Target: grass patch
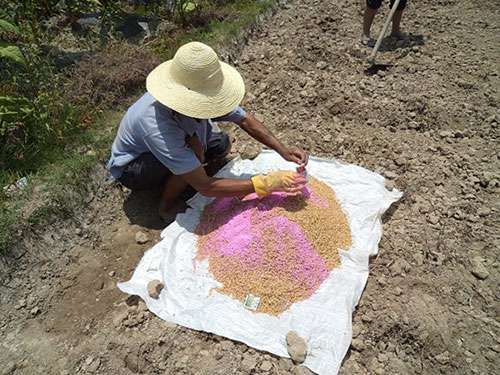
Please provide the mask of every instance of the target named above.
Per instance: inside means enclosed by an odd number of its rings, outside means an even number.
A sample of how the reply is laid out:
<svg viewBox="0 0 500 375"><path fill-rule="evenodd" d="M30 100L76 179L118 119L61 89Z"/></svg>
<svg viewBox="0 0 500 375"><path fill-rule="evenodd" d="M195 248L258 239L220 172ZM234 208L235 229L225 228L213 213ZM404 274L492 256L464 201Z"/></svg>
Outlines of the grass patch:
<svg viewBox="0 0 500 375"><path fill-rule="evenodd" d="M28 184L22 190L13 188L13 196L9 197L3 191L0 200L0 253L5 254L23 235L29 227L36 228L48 225L57 220L71 218L77 210L83 207L87 197L92 188L89 179L90 172L97 162L106 160L109 155L110 146L123 113L119 112L107 112L99 115L88 129L72 136L64 147L60 147L53 149L49 159L45 159L45 164L37 171L26 176Z"/></svg>
<svg viewBox="0 0 500 375"><path fill-rule="evenodd" d="M224 44L239 33L243 29L255 22L256 17L271 8L278 0L260 0L256 1L250 0L237 0L222 8L218 11L228 13L230 16L223 20L212 19L206 26L176 30L167 38L156 40L153 45L158 53L166 59L172 58L179 47L188 42L193 41L199 41L209 45L217 50L217 45Z"/></svg>

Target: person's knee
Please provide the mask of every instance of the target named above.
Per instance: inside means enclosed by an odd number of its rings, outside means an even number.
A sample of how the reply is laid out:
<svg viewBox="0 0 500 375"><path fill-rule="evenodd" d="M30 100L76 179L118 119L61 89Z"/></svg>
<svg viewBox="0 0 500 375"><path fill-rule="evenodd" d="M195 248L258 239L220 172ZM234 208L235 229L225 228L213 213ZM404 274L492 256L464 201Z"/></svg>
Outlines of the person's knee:
<svg viewBox="0 0 500 375"><path fill-rule="evenodd" d="M367 7L371 9L375 9L375 10L380 8L382 3L382 0L367 0L366 3Z"/></svg>
<svg viewBox="0 0 500 375"><path fill-rule="evenodd" d="M121 184L134 191L140 191L149 189L162 184L170 173L170 171L151 153L145 153L140 156L125 166L122 175L118 180Z"/></svg>
<svg viewBox="0 0 500 375"><path fill-rule="evenodd" d="M229 138L228 136L228 142L227 146L225 150L221 155L220 157L222 158L223 157L227 156L230 152L232 147L232 143L230 139Z"/></svg>
<svg viewBox="0 0 500 375"><path fill-rule="evenodd" d="M207 162L209 162L225 156L230 152L231 148L231 142L229 137L227 133L222 132L220 133L214 133L208 143L207 151L205 154L205 158Z"/></svg>

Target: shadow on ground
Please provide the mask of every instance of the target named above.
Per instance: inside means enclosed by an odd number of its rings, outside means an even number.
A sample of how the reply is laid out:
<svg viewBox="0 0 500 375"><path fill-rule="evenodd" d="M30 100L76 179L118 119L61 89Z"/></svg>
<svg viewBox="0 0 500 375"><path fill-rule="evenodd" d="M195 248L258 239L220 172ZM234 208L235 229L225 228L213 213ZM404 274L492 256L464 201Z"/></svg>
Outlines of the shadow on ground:
<svg viewBox="0 0 500 375"><path fill-rule="evenodd" d="M149 229L163 229L166 225L162 218L158 215L158 206L162 191L160 186L151 189L140 191L132 191L128 197L124 200L123 209L125 214L132 224L136 224Z"/></svg>
<svg viewBox="0 0 500 375"><path fill-rule="evenodd" d="M387 71L394 66L396 61L405 57L411 52L411 48L417 46L421 46L425 44L425 40L423 35L414 35L410 34L406 40L397 40L396 38L388 36L389 37L384 38L378 52L388 52L395 51L399 49L402 49L401 53L394 59L390 61L384 59L384 56L378 55L374 62L368 68L364 70L365 75L372 75L376 74L380 71Z"/></svg>
<svg viewBox="0 0 500 375"><path fill-rule="evenodd" d="M417 35L409 34L407 38L402 40L398 40L397 38L389 36L384 38L378 52L387 52L394 51L400 49L406 49L411 48L417 46L421 46L425 44L425 40L423 35Z"/></svg>

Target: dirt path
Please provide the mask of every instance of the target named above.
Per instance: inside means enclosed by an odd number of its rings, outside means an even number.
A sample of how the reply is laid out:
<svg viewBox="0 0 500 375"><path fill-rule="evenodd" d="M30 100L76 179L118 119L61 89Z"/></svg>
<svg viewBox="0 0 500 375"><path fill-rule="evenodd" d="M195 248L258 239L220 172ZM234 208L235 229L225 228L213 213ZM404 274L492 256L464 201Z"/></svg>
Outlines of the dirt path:
<svg viewBox="0 0 500 375"><path fill-rule="evenodd" d="M500 43L500 4L494 0L432 0L410 1L404 25L411 38L406 42L385 44L379 59L395 64L387 70L370 70L363 57L369 52L358 44L361 14L359 7L342 1L287 1L267 25L248 44L236 64L246 80L248 93L243 106L264 120L285 142L300 144L313 155L336 158L377 171L388 177L388 185L404 190L406 196L386 217L379 255L372 262L367 288L355 313L353 344L340 373L344 374L500 374L499 227L499 203ZM101 166L93 181L94 196L86 213L70 222L56 224L39 234L40 239L26 244L29 251L12 262L17 270L1 282L1 322L0 374L290 374L308 374L307 370L281 359L216 336L167 324L149 313L142 302L124 295L116 287L116 281L128 279L144 251L158 241L161 224L152 215L154 202L139 196L126 200L118 189L103 184L105 173ZM243 133L230 128L235 141L233 155L255 156L258 146ZM138 244L134 237L139 230L150 238L146 244ZM384 18L381 14L374 28L377 32Z"/></svg>

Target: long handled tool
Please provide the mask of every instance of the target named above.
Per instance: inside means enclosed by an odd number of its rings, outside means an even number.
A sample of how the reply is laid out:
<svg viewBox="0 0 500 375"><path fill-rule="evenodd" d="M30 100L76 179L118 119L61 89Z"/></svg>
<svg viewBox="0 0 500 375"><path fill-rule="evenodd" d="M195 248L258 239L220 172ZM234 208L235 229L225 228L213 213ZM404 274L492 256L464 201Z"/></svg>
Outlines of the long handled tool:
<svg viewBox="0 0 500 375"><path fill-rule="evenodd" d="M382 30L379 35L375 46L371 54L367 59L371 64L376 64L376 62L375 58L386 32L389 25L396 11L398 6L399 6L400 0L395 0L395 1L390 11Z"/></svg>

